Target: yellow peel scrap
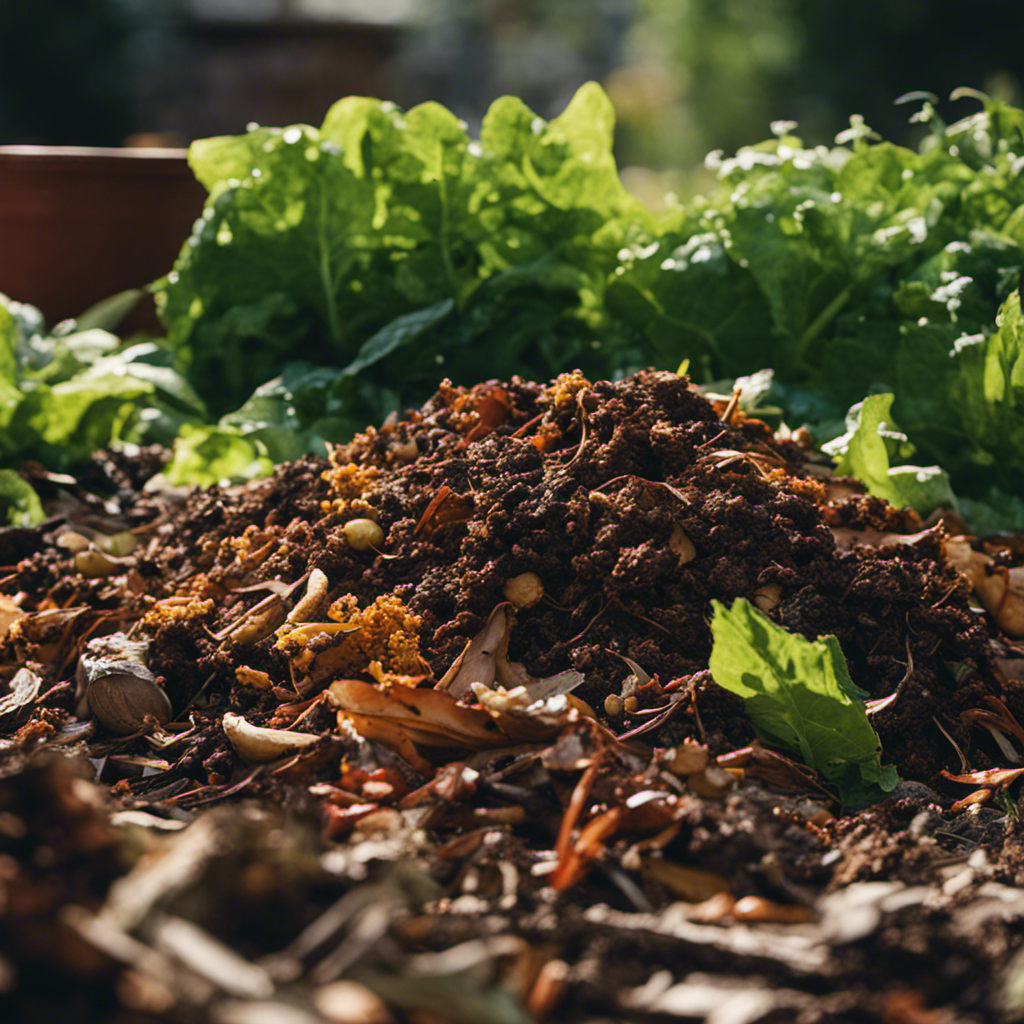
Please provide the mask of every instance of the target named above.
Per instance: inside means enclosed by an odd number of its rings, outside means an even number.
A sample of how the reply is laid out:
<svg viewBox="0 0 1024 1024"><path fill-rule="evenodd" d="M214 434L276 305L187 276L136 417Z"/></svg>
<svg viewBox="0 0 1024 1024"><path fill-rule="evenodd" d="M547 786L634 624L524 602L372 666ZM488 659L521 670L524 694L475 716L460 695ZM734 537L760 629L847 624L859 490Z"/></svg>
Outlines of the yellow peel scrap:
<svg viewBox="0 0 1024 1024"><path fill-rule="evenodd" d="M283 632L275 644L276 649L286 649L292 645L304 645L321 635L334 635L353 632L361 628L358 624L354 624L331 622L311 622L289 627L287 632Z"/></svg>

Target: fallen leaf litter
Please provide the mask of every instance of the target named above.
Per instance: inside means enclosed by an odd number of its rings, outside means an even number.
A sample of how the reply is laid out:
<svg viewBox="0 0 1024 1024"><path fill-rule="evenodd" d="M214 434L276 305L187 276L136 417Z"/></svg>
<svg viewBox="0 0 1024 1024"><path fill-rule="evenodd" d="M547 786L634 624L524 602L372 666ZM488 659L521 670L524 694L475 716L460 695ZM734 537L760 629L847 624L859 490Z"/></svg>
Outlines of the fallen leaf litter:
<svg viewBox="0 0 1024 1024"><path fill-rule="evenodd" d="M580 1020L597 1011L622 1019L702 1019L729 1002L737 1021L799 1011L801 1020L894 1019L909 1006L949 1008L961 1021L1020 1011L1023 968L1011 960L1024 925L1019 827L1010 793L1024 748L1019 549L1013 538L963 539L954 518L933 524L860 493L726 398L708 401L673 374L645 373L611 385L567 374L546 387L521 381L441 389L431 402L335 451L329 464L305 458L246 488L198 491L173 508L109 453L118 496L61 495L45 528L0 534L0 756L0 989L28 1022L61 1010L67 1020L307 1020ZM739 702L709 678L710 601L746 597L793 633L837 636L885 751L904 781L888 801L847 814L810 770L757 741ZM52 972L88 981L74 1005L40 980Z"/></svg>

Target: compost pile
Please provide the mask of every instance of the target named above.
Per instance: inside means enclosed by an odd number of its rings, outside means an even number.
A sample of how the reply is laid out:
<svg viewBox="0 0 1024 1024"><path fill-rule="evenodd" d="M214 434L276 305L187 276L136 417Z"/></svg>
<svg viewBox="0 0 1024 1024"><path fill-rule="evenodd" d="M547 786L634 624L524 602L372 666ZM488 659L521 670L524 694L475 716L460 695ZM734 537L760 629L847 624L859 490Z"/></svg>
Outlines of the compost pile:
<svg viewBox="0 0 1024 1024"><path fill-rule="evenodd" d="M1023 772L1024 652L1012 639L1019 539L966 540L954 514L927 523L874 497L724 398L704 397L676 374L645 372L612 384L568 374L545 386L516 379L464 388L444 384L431 401L334 451L328 464L309 456L243 488L174 493L144 484L161 469L159 451L97 455L92 479L38 476L53 515L43 526L0 535L0 992L13 1020L220 1022L638 1020L942 1022L1019 1018L1024 968L1014 957L1024 931L1020 826L1010 788ZM741 702L711 679L710 602L746 598L793 634L836 637L900 785L867 808L849 809L811 769L758 739Z"/></svg>

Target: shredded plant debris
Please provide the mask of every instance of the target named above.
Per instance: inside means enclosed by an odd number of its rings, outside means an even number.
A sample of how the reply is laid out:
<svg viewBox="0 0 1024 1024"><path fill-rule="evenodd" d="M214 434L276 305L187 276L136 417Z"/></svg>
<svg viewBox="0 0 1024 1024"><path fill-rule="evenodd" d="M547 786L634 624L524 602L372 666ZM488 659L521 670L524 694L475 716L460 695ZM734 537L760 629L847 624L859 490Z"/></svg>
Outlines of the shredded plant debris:
<svg viewBox="0 0 1024 1024"><path fill-rule="evenodd" d="M142 487L161 465L153 450L126 487L133 455L104 453L91 486L65 481L43 495L46 523L0 533L0 999L10 1020L120 1021L451 1022L558 1020L913 1021L1019 1019L1024 1011L1024 871L1018 803L1024 751L1023 541L969 536L953 512L922 518L892 506L742 410L733 396L705 397L678 375L646 371L612 384L569 373L546 385L516 379L440 389L426 405L365 432L324 460L306 457L244 487L177 492ZM744 609L757 657L723 626L725 607ZM740 698L768 689L785 699L766 716Z"/></svg>

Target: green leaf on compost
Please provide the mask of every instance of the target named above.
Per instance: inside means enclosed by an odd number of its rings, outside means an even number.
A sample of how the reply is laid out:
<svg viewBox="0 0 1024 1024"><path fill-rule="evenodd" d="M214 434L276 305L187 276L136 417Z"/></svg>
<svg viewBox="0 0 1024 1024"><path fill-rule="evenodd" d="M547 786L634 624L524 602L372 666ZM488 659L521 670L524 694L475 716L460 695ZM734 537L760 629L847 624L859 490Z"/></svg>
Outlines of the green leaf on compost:
<svg viewBox="0 0 1024 1024"><path fill-rule="evenodd" d="M790 633L776 625L748 601L740 597L729 608L713 600L713 647L709 663L712 676L718 684L741 698L754 727L763 739L792 751L834 786L844 804L855 805L877 799L894 788L898 781L895 767L881 765L879 738L868 720L864 703L867 694L853 683L836 637L826 636L813 641Z"/></svg>
<svg viewBox="0 0 1024 1024"><path fill-rule="evenodd" d="M852 408L848 418L848 434L823 446L825 451L838 456L836 474L856 477L866 484L870 493L883 498L898 507L910 506L925 517L940 506L955 507L956 503L947 474L937 466L925 467L911 465L891 466L891 453L909 445L907 436L892 424L891 412L894 396L890 394L874 394Z"/></svg>
<svg viewBox="0 0 1024 1024"><path fill-rule="evenodd" d="M214 427L199 427L184 425L175 444L173 458L164 471L171 484L197 484L201 486L241 482L269 473L275 464L267 455L265 447L258 441L252 441L233 432Z"/></svg>

